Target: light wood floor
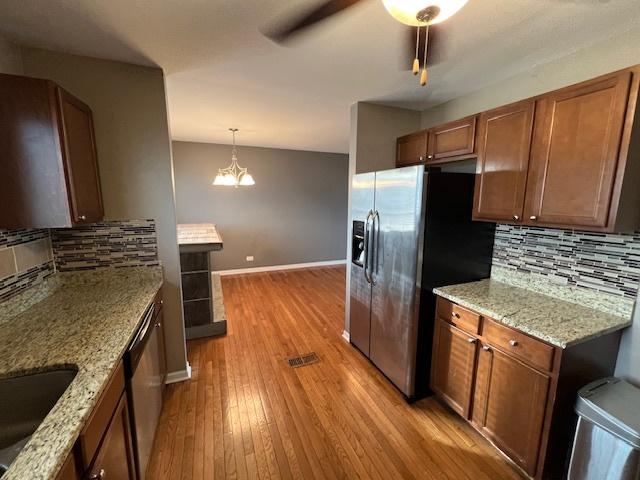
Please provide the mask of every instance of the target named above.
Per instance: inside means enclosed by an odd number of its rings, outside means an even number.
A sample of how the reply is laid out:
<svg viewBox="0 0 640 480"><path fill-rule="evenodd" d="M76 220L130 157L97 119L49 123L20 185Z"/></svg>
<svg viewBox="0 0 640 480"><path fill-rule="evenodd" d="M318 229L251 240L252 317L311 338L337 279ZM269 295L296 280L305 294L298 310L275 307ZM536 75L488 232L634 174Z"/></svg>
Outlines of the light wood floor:
<svg viewBox="0 0 640 480"><path fill-rule="evenodd" d="M193 370L193 380L169 386L147 479L273 478L318 479L346 478L381 479L494 479L521 478L493 447L464 422L431 397L409 406L386 379L356 350L341 338L344 310L344 266L223 278L223 287L228 318L228 334L224 337L188 342L188 354ZM288 366L284 358L311 351L319 355L321 362L295 369Z"/></svg>

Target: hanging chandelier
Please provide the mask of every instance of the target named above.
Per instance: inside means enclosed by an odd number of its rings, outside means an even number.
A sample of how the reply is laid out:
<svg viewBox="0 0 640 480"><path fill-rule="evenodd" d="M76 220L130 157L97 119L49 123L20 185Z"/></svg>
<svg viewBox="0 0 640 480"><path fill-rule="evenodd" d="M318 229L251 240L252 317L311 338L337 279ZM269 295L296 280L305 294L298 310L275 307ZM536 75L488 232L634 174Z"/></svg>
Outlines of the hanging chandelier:
<svg viewBox="0 0 640 480"><path fill-rule="evenodd" d="M240 129L234 128L229 128L233 136L232 159L230 166L219 170L213 182L213 185L220 186L232 186L237 188L239 186L251 186L255 184L255 182L251 174L247 173L247 168L243 168L238 164L237 157L236 138L235 140L236 132Z"/></svg>

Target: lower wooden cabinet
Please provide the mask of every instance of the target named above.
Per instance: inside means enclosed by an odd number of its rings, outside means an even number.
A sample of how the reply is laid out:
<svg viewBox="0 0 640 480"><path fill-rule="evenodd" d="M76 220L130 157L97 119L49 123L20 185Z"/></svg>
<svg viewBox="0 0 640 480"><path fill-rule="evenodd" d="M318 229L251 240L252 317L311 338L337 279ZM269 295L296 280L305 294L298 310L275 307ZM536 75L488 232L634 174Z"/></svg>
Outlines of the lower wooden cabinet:
<svg viewBox="0 0 640 480"><path fill-rule="evenodd" d="M531 476L535 474L550 382L549 376L534 369L495 348L485 345L480 350L478 364L477 382L475 392L473 420L480 430Z"/></svg>
<svg viewBox="0 0 640 480"><path fill-rule="evenodd" d="M431 372L431 390L453 410L467 420L507 456L527 475L536 479L565 478L577 419L574 411L575 398L579 389L594 380L613 375L621 332L614 332L562 349L475 313L443 298L438 298L434 331Z"/></svg>
<svg viewBox="0 0 640 480"><path fill-rule="evenodd" d="M136 480L134 457L133 454L129 415L126 395L123 394L120 400L98 450L94 461L87 474L87 478L101 480L113 479L124 480Z"/></svg>
<svg viewBox="0 0 640 480"><path fill-rule="evenodd" d="M81 477L78 468L77 463L77 459L73 450L67 458L64 463L61 469L56 478L56 480L80 480Z"/></svg>
<svg viewBox="0 0 640 480"><path fill-rule="evenodd" d="M431 380L433 390L440 394L457 413L467 418L470 412L476 357L476 348L477 340L459 329L438 318L435 325L432 369Z"/></svg>

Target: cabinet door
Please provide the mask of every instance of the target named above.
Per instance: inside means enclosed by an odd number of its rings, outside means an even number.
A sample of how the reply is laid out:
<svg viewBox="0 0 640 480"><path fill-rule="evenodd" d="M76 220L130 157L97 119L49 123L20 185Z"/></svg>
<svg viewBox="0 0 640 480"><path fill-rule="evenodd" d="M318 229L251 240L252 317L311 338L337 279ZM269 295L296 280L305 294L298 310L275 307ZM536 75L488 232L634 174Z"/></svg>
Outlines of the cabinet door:
<svg viewBox="0 0 640 480"><path fill-rule="evenodd" d="M77 464L75 455L72 451L67 458L62 467L55 480L80 480L80 476L78 472Z"/></svg>
<svg viewBox="0 0 640 480"><path fill-rule="evenodd" d="M135 469L130 428L128 407L127 406L126 395L123 394L111 420L109 427L96 454L95 459L87 475L87 478L129 480L135 480Z"/></svg>
<svg viewBox="0 0 640 480"><path fill-rule="evenodd" d="M492 347L484 345L480 352L474 402L473 421L481 430L488 437L504 452L531 476L535 476L550 381L549 377Z"/></svg>
<svg viewBox="0 0 640 480"><path fill-rule="evenodd" d="M631 72L625 72L554 92L542 98L538 103L527 191L525 218L529 223L553 226L582 227L606 227L608 221L631 80Z"/></svg>
<svg viewBox="0 0 640 480"><path fill-rule="evenodd" d="M468 154L472 154L474 150L476 122L476 116L472 116L432 128L429 132L428 149L428 161Z"/></svg>
<svg viewBox="0 0 640 480"><path fill-rule="evenodd" d="M435 325L431 380L431 386L434 391L439 394L448 405L463 417L468 418L470 410L476 354L476 339L444 321L438 318Z"/></svg>
<svg viewBox="0 0 640 480"><path fill-rule="evenodd" d="M480 114L477 151L478 155L473 217L476 220L520 222L522 216L530 151L535 102L531 100L514 104Z"/></svg>
<svg viewBox="0 0 640 480"><path fill-rule="evenodd" d="M58 88L59 118L62 131L61 136L71 211L71 219L74 224L79 224L100 221L103 217L103 209L93 125L92 114L89 107L62 89Z"/></svg>
<svg viewBox="0 0 640 480"><path fill-rule="evenodd" d="M408 135L397 139L396 166L399 167L424 163L426 157L428 136L426 132L419 132L414 134Z"/></svg>

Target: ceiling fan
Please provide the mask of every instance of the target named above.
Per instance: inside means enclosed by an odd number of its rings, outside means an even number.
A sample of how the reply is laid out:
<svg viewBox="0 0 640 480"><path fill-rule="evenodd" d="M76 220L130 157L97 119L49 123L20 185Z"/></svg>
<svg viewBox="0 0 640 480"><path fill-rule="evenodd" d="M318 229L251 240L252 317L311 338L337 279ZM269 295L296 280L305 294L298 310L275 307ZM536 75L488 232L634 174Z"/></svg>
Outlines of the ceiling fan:
<svg viewBox="0 0 640 480"><path fill-rule="evenodd" d="M408 43L411 60L406 62L416 76L421 72L420 79L420 84L424 86L428 82L427 66L433 64L433 59L437 57L439 30L433 26L442 22L449 18L462 8L469 0L382 0L383 5L391 16L398 21L408 26ZM266 36L279 43L285 42L305 29L349 8L363 0L329 0L323 2L303 15L281 22L275 27L265 32ZM420 32L424 26L424 34Z"/></svg>

